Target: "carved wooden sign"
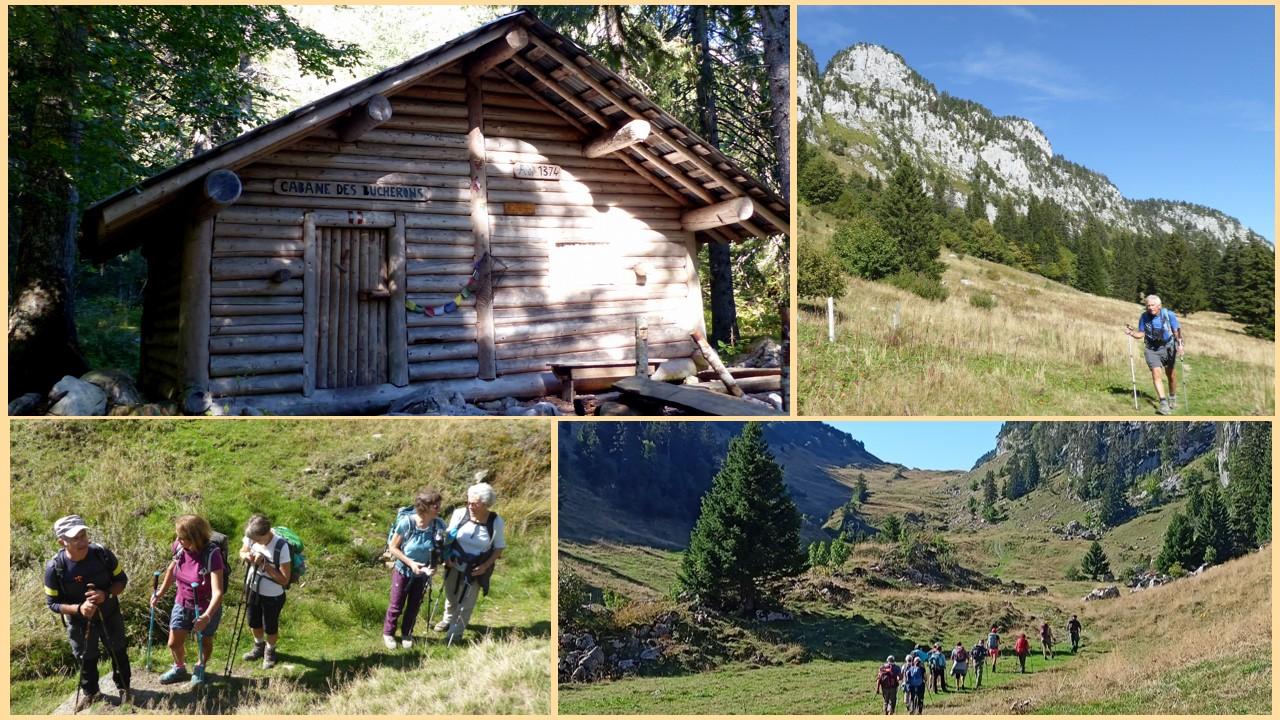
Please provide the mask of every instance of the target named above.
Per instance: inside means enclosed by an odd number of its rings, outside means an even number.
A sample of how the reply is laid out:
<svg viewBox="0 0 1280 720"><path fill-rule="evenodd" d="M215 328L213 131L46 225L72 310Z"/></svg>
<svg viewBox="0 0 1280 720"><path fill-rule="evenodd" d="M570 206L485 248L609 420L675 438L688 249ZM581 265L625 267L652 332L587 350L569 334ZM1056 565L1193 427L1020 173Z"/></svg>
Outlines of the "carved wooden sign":
<svg viewBox="0 0 1280 720"><path fill-rule="evenodd" d="M332 181L289 179L278 179L273 182L273 188L276 194L296 196L349 198L367 200L425 201L430 199L431 189L424 186L336 182Z"/></svg>
<svg viewBox="0 0 1280 720"><path fill-rule="evenodd" d="M545 164L521 163L516 163L514 167L515 177L523 179L558 180L561 178L561 167L557 165Z"/></svg>
<svg viewBox="0 0 1280 720"><path fill-rule="evenodd" d="M536 215L536 206L534 203L522 202L508 202L503 204L504 206L505 214L509 215L528 216Z"/></svg>

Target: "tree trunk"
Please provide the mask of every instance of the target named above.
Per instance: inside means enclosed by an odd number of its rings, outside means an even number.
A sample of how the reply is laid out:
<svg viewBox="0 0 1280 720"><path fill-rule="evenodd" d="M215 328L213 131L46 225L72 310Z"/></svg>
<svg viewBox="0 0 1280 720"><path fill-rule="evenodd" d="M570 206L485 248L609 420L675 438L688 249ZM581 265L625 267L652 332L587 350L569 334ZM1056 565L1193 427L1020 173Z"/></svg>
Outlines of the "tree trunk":
<svg viewBox="0 0 1280 720"><path fill-rule="evenodd" d="M789 40L789 6L767 5L757 8L761 21L765 60L769 85L771 109L770 124L775 146L781 195L790 203L791 168L790 163L791 139L790 135ZM790 381L789 352L790 348L789 293L785 293L780 308L782 326L780 369L781 373L781 394L784 412L790 411ZM783 245L782 267L789 268L789 242Z"/></svg>
<svg viewBox="0 0 1280 720"><path fill-rule="evenodd" d="M712 319L709 340L714 348L720 343L735 344L740 340L733 289L731 246L713 241L709 246L710 303ZM699 73L696 94L699 109L699 122L703 137L714 146L719 147L718 126L714 78L709 46L708 7L695 5L691 10L694 39L698 51Z"/></svg>

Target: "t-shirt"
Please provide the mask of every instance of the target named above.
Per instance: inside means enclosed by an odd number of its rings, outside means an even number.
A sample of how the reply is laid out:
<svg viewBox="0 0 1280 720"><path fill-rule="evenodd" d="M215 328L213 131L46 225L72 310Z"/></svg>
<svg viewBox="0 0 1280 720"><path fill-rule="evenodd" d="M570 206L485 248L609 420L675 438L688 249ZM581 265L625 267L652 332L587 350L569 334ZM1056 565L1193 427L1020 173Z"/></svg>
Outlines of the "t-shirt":
<svg viewBox="0 0 1280 720"><path fill-rule="evenodd" d="M226 567L221 549L211 543L194 554L175 542L174 546L175 558L175 568L173 576L177 586L176 603L185 608L199 607L202 611L209 606L212 598L212 584L209 574L224 571ZM198 587L194 589L190 585L198 582Z"/></svg>
<svg viewBox="0 0 1280 720"><path fill-rule="evenodd" d="M1071 634L1076 635L1080 634L1081 627L1081 623L1077 620L1072 619L1068 624L1068 629Z"/></svg>
<svg viewBox="0 0 1280 720"><path fill-rule="evenodd" d="M963 647L956 647L950 656L954 663L963 664L968 661L968 653Z"/></svg>
<svg viewBox="0 0 1280 720"><path fill-rule="evenodd" d="M445 529L444 523L437 516L425 527L420 527L416 513L406 513L396 524L394 531L401 539L399 550L411 559L420 563L429 564L436 542L437 535L443 537ZM394 562L396 571L405 576L412 576L412 571L398 559Z"/></svg>
<svg viewBox="0 0 1280 720"><path fill-rule="evenodd" d="M275 552L279 551L279 567L283 568L291 563L291 555L288 542L272 532L273 538L265 545L253 542L247 535L242 538L242 548L249 548L251 553L265 558L268 563L275 563ZM261 573L251 566L247 576L248 587L252 590L256 586L258 594L264 597L277 597L285 593L285 589L265 573Z"/></svg>
<svg viewBox="0 0 1280 720"><path fill-rule="evenodd" d="M1152 317L1148 312L1144 311L1140 317L1137 329L1145 334L1145 340L1148 345L1158 346L1167 343L1173 336L1173 331L1181 328L1172 310L1162 308L1156 316Z"/></svg>
<svg viewBox="0 0 1280 720"><path fill-rule="evenodd" d="M496 518L493 525L493 534L491 538L485 523L477 523L471 520L466 506L456 509L452 514L448 525L449 533L455 536L458 545L462 552L469 556L479 555L487 551L491 546L497 549L505 549L504 531L505 523L501 516Z"/></svg>
<svg viewBox="0 0 1280 720"><path fill-rule="evenodd" d="M1024 654L1029 651L1029 643L1025 636L1020 636L1015 642L1015 653Z"/></svg>
<svg viewBox="0 0 1280 720"><path fill-rule="evenodd" d="M925 682L924 668L920 665L912 665L905 670L906 682L908 686L917 688L923 686Z"/></svg>
<svg viewBox="0 0 1280 720"><path fill-rule="evenodd" d="M55 613L60 613L62 604L77 604L84 601L88 584L92 583L98 589L109 592L113 583L127 581L127 576L116 556L104 546L91 544L86 557L77 562L68 557L64 548L44 566L44 588L48 608ZM62 556L64 571L59 582L56 564L58 556Z"/></svg>

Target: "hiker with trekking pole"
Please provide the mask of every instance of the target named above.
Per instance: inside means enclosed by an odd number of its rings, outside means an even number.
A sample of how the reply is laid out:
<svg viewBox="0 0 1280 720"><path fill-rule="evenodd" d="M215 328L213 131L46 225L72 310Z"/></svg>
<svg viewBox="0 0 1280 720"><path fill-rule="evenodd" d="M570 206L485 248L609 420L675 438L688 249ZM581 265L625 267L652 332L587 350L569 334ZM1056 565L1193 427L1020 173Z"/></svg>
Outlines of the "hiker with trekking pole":
<svg viewBox="0 0 1280 720"><path fill-rule="evenodd" d="M1020 633L1014 644L1014 653L1018 660L1020 672L1026 674L1026 661L1030 651L1030 644L1025 633Z"/></svg>
<svg viewBox="0 0 1280 720"><path fill-rule="evenodd" d="M1126 324L1125 333L1128 337L1145 340L1145 359L1151 372L1153 382L1159 402L1157 414L1169 415L1177 406L1177 388L1176 363L1184 354L1183 336L1178 320L1172 311L1162 307L1161 299L1153 294L1146 297L1146 309L1139 319L1137 330ZM1168 380L1168 395L1165 394L1164 379Z"/></svg>
<svg viewBox="0 0 1280 720"><path fill-rule="evenodd" d="M150 601L153 608L172 586L176 586L175 600L170 614L168 646L173 656L173 666L159 678L160 684L175 684L188 679L194 688L206 683L206 668L214 648L214 640L221 618L226 573L225 554L226 536L214 532L207 520L194 514L178 517L175 523L175 540L171 547L173 557L163 573L158 589ZM197 657L191 672L187 671L185 641L193 632L197 639Z"/></svg>
<svg viewBox="0 0 1280 720"><path fill-rule="evenodd" d="M444 523L438 518L443 498L437 490L423 487L416 495L412 506L400 508L389 534L387 552L395 561L392 569L389 604L384 618L383 641L386 649L393 650L398 646L395 635L398 624L401 631L400 646L407 649L413 647L413 632L424 597L432 588L434 574L440 558L446 530ZM431 619L432 606L429 610L428 623Z"/></svg>
<svg viewBox="0 0 1280 720"><path fill-rule="evenodd" d="M970 651L970 655L973 667L975 682L975 690L981 688L984 672L984 666L986 658L990 655L984 639L980 639Z"/></svg>
<svg viewBox="0 0 1280 720"><path fill-rule="evenodd" d="M249 579L251 568L250 563L244 562L244 575L241 586L242 587L241 600L234 617L231 644L224 667L224 676L228 678L232 676L235 661L243 631L244 624L247 618L247 612L251 591Z"/></svg>
<svg viewBox="0 0 1280 720"><path fill-rule="evenodd" d="M875 692L881 695L883 699L884 714L889 715L896 714L897 693L902 674L900 668L896 665L894 656L890 655L886 660L885 664L878 668L875 686Z"/></svg>
<svg viewBox="0 0 1280 720"><path fill-rule="evenodd" d="M991 659L991 671L995 673L1000 653L1000 637L997 626L993 625L987 636L987 645L988 653Z"/></svg>
<svg viewBox="0 0 1280 720"><path fill-rule="evenodd" d="M48 610L60 616L66 628L73 655L79 666L74 714L85 710L100 698L98 663L100 656L100 644L106 648L112 663L112 678L119 691L121 705L131 702L130 689L131 675L124 622L119 600L128 580L126 573L114 554L102 545L90 542L88 528L80 515L67 515L54 522L53 531L61 548L45 566L43 583Z"/></svg>
<svg viewBox="0 0 1280 720"><path fill-rule="evenodd" d="M285 527L273 527L266 515L254 514L247 523L239 555L240 559L247 564L246 577L246 612L248 625L254 638L253 647L241 657L248 663L261 659L263 670L272 669L278 661L277 651L280 617L287 598L287 590L296 577L301 542Z"/></svg>
<svg viewBox="0 0 1280 720"><path fill-rule="evenodd" d="M482 481L468 487L466 507L457 508L451 515L445 534L446 551L445 556L446 568L443 592L445 597L443 619L433 627L438 632L445 632L448 645L460 640L481 592L488 596L490 580L495 566L505 549L504 520L490 509L498 498L492 485ZM484 470L475 476L479 479L488 476Z"/></svg>
<svg viewBox="0 0 1280 720"><path fill-rule="evenodd" d="M926 678L926 673L923 662L919 656L913 653L909 656L908 661L904 666L903 677L904 693L909 714L923 714L923 710Z"/></svg>
<svg viewBox="0 0 1280 720"><path fill-rule="evenodd" d="M946 668L947 656L943 651L940 643L935 643L928 655L927 661L932 692L936 693L948 691L946 680Z"/></svg>

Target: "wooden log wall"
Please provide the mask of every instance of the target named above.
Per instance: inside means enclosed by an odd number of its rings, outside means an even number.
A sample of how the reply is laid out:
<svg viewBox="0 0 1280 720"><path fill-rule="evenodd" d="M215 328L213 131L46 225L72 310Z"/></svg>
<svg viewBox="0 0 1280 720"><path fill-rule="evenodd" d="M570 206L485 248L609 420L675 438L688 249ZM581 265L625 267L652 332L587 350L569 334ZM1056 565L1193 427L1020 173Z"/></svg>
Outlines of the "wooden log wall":
<svg viewBox="0 0 1280 720"><path fill-rule="evenodd" d="M690 313L693 272L687 250L693 235L681 230L682 206L614 157L586 159L582 147L589 139L521 90L492 72L483 79L483 121L492 253L496 259L493 310L498 375L544 370L551 362L631 358L635 317L649 317L650 357L688 356L694 350L687 334L697 321ZM303 317L304 213L326 210L358 210L381 221L404 213L405 297L419 305L438 306L450 301L466 284L475 262L470 199L465 78L454 67L390 96L392 117L352 142L341 141L337 130L327 126L238 171L245 189L236 205L220 213L214 226L210 342L210 386L220 396L303 391L304 337ZM404 319L409 382L474 378L478 372L477 323L474 299L467 299L456 312L430 317L415 312ZM427 200L413 201L280 195L273 191L276 178L427 187ZM591 247L618 263L615 268L552 267L576 256L574 247ZM560 180L517 178L516 163L560 166Z"/></svg>
<svg viewBox="0 0 1280 720"><path fill-rule="evenodd" d="M147 290L143 298L139 384L141 389L150 397L179 401L182 385L179 333L179 305L181 262L180 236L168 238L155 238L144 244L143 253L147 263Z"/></svg>

